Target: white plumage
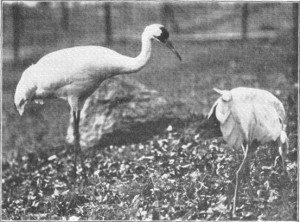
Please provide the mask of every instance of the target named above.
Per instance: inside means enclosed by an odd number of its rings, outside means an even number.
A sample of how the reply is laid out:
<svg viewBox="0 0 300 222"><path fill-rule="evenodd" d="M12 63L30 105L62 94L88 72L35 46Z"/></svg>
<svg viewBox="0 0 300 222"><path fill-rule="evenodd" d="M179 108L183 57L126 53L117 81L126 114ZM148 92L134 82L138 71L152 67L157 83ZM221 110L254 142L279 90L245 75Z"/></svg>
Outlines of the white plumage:
<svg viewBox="0 0 300 222"><path fill-rule="evenodd" d="M235 148L242 147L244 152L244 159L240 167L236 173L236 183L233 207L233 216L235 216L236 201L238 193L239 174L247 162L249 158L248 154L253 155L253 153L260 144L262 144L274 141L278 146L282 158L283 168L285 162L288 145L288 139L285 130L285 111L282 103L273 95L267 91L253 88L239 87L229 91L213 89L221 95L221 96L214 104L209 113L208 119L218 119L220 129L224 139L228 144L230 146Z"/></svg>
<svg viewBox="0 0 300 222"><path fill-rule="evenodd" d="M146 27L142 35L142 49L140 54L136 58L127 57L107 48L98 46L82 46L64 49L53 52L41 58L37 64L31 66L25 70L17 86L15 96L15 103L21 115L24 111L24 107L27 102L31 100L39 100L50 98L62 98L68 101L73 111L81 110L85 99L92 94L104 80L116 75L123 74L133 73L138 71L146 65L151 55L151 40L153 39L161 41L168 47L181 59L179 55L168 40L169 35L166 29L162 25L154 24Z"/></svg>
<svg viewBox="0 0 300 222"><path fill-rule="evenodd" d="M26 103L32 101L42 104L44 99L55 98L61 98L67 100L73 113L74 123L74 135L76 139L75 144L75 176L76 174L76 149L79 148L79 139L80 135L78 130L80 117L80 112L86 100L99 86L103 81L115 75L133 73L138 71L145 66L150 58L151 52L151 43L153 39L163 43L175 53L180 60L182 59L168 39L169 35L168 31L161 24L153 24L146 27L142 35L142 48L140 53L137 57L133 58L122 55L110 49L98 46L83 46L64 49L53 52L43 57L35 64L25 70L17 86L14 100L16 106L21 116L23 114Z"/></svg>
<svg viewBox="0 0 300 222"><path fill-rule="evenodd" d="M220 127L224 140L232 147L240 147L245 142L249 143L255 140L261 143L264 143L276 140L283 131L283 128L285 120L285 111L282 103L273 95L269 92L264 90L244 87L241 87L230 90L232 91L214 89L214 90L222 95L214 104L208 116L209 119L215 110L216 117L220 123Z"/></svg>

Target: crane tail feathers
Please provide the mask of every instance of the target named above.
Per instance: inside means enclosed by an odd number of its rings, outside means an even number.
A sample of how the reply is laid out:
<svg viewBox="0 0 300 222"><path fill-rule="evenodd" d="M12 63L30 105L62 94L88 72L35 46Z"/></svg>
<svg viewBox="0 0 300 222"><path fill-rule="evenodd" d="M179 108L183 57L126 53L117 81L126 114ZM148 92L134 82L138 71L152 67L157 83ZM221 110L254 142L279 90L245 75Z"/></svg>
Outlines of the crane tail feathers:
<svg viewBox="0 0 300 222"><path fill-rule="evenodd" d="M214 91L220 94L222 99L227 102L231 100L231 95L230 91L226 90L222 90L215 88L213 88Z"/></svg>
<svg viewBox="0 0 300 222"><path fill-rule="evenodd" d="M224 90L216 89L218 88L213 88L214 91L222 95L223 91Z"/></svg>
<svg viewBox="0 0 300 222"><path fill-rule="evenodd" d="M22 89L21 91L17 86L17 89L15 95L15 100L14 98L15 105L20 115L21 115L21 117L24 112L25 107L28 101L28 98L26 98L26 92L25 94Z"/></svg>
<svg viewBox="0 0 300 222"><path fill-rule="evenodd" d="M36 87L34 82L32 79L32 74L35 72L34 65L32 65L24 71L20 80L16 88L15 94L14 97L14 101L17 109L20 115L22 115L24 112L25 106L29 100L30 101L31 101L33 97L36 90Z"/></svg>
<svg viewBox="0 0 300 222"><path fill-rule="evenodd" d="M22 100L19 105L16 105L18 111L21 117L23 115L26 103L28 102L23 100Z"/></svg>

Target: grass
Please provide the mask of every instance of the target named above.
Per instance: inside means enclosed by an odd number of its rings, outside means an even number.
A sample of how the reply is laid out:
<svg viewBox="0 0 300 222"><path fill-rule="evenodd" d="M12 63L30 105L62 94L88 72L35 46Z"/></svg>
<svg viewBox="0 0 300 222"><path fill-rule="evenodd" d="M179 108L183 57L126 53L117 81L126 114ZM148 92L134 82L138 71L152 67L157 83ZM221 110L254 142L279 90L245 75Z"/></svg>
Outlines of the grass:
<svg viewBox="0 0 300 222"><path fill-rule="evenodd" d="M177 219L184 220L207 219L215 220L220 219L226 220L230 219L230 201L233 194L234 172L242 158L241 153L227 147L219 141L203 141L194 134L185 134L181 131L174 130L142 143L123 146L110 146L103 149L90 151L86 153L85 165L88 170L88 184L84 184L82 175L78 175L78 189L74 192L71 188L73 182L70 175L72 171L72 154L71 150L59 148L50 148L45 152L40 151L21 156L10 163L10 167L5 167L3 182L3 219L58 220L68 219L97 220L150 220L163 219L172 220ZM280 164L273 166L274 161L270 156L268 147L261 147L255 159L250 165L250 175L247 181L240 186L240 195L238 207L238 219L255 220L259 219L268 220L296 220L297 192L297 164L293 161L288 161L286 174L283 172Z"/></svg>
<svg viewBox="0 0 300 222"><path fill-rule="evenodd" d="M29 105L23 116L19 116L13 104L14 90L23 70L45 52L36 48L37 54L27 58L20 66L13 68L10 63L3 66L3 138L2 144L3 158L3 200L2 211L3 219L67 219L72 216L81 219L105 219L109 220L128 219L230 219L230 212L227 206L230 201L234 171L242 159L240 153L230 149L220 142L203 141L194 133L189 133L189 125L184 129L176 129L170 134L159 135L148 141L142 143L123 146L109 146L88 154L85 163L89 170L89 185L79 185L79 192L74 194L70 190L72 180L70 176L72 164L72 154L64 140L69 118L69 108L65 102L58 100L49 101L43 106ZM230 89L239 86L257 87L267 89L279 97L288 111L288 132L291 142L290 152L297 149L297 112L289 113L296 107L290 107L289 96L293 91L293 84L288 78L291 74L292 56L291 44L287 35L281 37L275 42L250 41L243 44L239 42L192 43L176 41L174 44L183 58L182 62L178 61L174 55L166 49L155 43L151 60L145 68L132 76L149 87L155 89L171 102L184 101L191 113L197 114L206 113L217 97L212 88ZM240 219L296 220L297 186L297 169L294 158L289 159L287 174L282 173L280 167L264 168L274 162L269 156L267 147L262 147L251 167L250 182L243 185L238 213ZM141 46L132 41L127 44L115 44L110 47L124 54L135 56ZM276 212L285 213L280 215Z"/></svg>

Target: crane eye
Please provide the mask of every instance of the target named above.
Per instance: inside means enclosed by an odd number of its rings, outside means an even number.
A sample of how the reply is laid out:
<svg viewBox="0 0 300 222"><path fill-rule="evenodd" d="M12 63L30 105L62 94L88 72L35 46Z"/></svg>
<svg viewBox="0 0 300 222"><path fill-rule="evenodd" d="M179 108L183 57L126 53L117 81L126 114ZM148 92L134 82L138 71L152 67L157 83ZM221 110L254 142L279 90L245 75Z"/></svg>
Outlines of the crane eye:
<svg viewBox="0 0 300 222"><path fill-rule="evenodd" d="M164 27L160 27L161 33L159 36L154 36L155 38L164 43L166 42L166 41L169 37L169 33Z"/></svg>

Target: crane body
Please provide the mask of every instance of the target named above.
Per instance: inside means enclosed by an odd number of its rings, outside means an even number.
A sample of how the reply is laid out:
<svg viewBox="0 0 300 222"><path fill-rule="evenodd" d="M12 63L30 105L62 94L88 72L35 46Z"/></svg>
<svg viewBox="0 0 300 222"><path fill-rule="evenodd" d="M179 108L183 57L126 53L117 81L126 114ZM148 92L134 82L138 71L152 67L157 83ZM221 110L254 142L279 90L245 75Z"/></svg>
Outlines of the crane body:
<svg viewBox="0 0 300 222"><path fill-rule="evenodd" d="M34 100L40 100L50 98L60 98L68 100L73 110L76 111L81 109L85 100L96 90L103 81L115 75L121 74L125 74L137 71L142 68L136 65L133 58L127 57L107 48L96 46L81 46L61 50L50 53L39 60L37 64L31 66L24 72L16 90L15 101L19 110L23 113L22 105L24 105L25 101Z"/></svg>
<svg viewBox="0 0 300 222"><path fill-rule="evenodd" d="M234 218L236 215L236 202L238 197L239 179L241 172L253 156L254 152L260 144L274 142L277 146L282 159L283 169L285 166L285 162L288 145L288 138L285 131L285 112L283 104L274 95L267 91L259 89L243 87L239 87L229 91L225 90L213 89L221 95L221 96L213 105L208 115L208 120L201 125L213 128L213 132L219 136L221 131L223 138L230 147L237 148L241 147L243 150L244 158L239 168L236 172L236 180L232 212Z"/></svg>
<svg viewBox="0 0 300 222"><path fill-rule="evenodd" d="M220 123L220 128L224 139L228 144L229 146L237 148L241 146L245 142L250 142L256 140L263 144L271 141L275 141L280 135L282 130L285 119L285 111L281 102L273 95L269 92L264 90L244 87L240 87L229 91L214 89L222 95L214 104L208 116L210 117L214 112Z"/></svg>
<svg viewBox="0 0 300 222"><path fill-rule="evenodd" d="M14 101L18 111L22 116L26 104L31 101L42 104L44 99L59 98L66 100L69 104L73 114L74 124L74 135L75 139L74 150L75 155L74 166L74 177L76 182L76 150L81 151L79 143L80 137L79 130L80 112L86 100L100 85L103 81L116 75L134 73L143 68L149 60L151 55L151 48L152 40L160 41L167 47L181 60L179 53L174 48L172 43L168 40L169 34L167 30L160 24L153 24L146 27L142 35L142 45L140 54L134 58L122 55L110 49L99 46L81 46L63 49L48 54L43 57L35 64L30 66L24 71L16 89Z"/></svg>

